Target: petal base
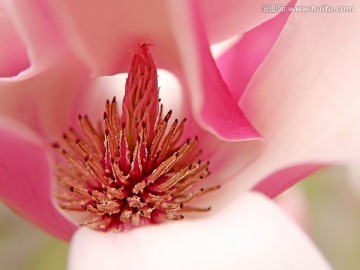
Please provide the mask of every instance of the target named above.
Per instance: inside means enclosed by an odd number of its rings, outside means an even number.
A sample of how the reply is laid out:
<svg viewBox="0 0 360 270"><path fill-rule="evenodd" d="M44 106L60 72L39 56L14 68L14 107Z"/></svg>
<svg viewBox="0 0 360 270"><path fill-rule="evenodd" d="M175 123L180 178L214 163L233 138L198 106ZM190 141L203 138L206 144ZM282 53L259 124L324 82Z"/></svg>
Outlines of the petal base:
<svg viewBox="0 0 360 270"><path fill-rule="evenodd" d="M164 269L207 269L211 270L220 269L300 269L331 269L304 233L281 212L273 202L256 193L250 193L240 196L223 211L202 219L185 221L146 227L129 232L116 234L96 232L85 228L79 229L72 241L69 266L69 270L90 269L129 269L143 270L155 267L159 270Z"/></svg>

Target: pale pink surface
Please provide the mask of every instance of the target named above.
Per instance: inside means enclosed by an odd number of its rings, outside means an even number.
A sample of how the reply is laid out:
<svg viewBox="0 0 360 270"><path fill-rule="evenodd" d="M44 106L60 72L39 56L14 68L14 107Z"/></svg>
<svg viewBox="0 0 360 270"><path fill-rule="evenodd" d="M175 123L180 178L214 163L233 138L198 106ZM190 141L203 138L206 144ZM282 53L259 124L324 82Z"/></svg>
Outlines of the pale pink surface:
<svg viewBox="0 0 360 270"><path fill-rule="evenodd" d="M21 216L27 219L48 232L65 240L70 240L69 237L75 230L77 226L63 217L58 209L53 203L51 181L53 173L49 158L44 151L41 141L33 132L22 125L9 121L8 119L0 118L0 158L1 162L0 175L0 196L4 203L8 205ZM4 126L11 127L11 131L1 128Z"/></svg>
<svg viewBox="0 0 360 270"><path fill-rule="evenodd" d="M122 269L157 269L161 270L170 269L206 269L210 270L227 269L275 269L279 270L314 269L320 270L331 269L306 235L277 208L276 204L259 194L251 192L242 196L237 196L236 200L216 214L196 220L140 228L124 234L105 234L84 228L80 229L75 235L71 244L69 270L89 269L105 269L109 270Z"/></svg>

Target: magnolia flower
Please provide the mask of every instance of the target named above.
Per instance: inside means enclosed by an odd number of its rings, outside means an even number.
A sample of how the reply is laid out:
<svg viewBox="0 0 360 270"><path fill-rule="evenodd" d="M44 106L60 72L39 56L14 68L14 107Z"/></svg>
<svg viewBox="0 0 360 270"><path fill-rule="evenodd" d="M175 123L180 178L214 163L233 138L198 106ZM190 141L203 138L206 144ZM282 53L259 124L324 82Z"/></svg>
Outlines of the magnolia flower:
<svg viewBox="0 0 360 270"><path fill-rule="evenodd" d="M0 37L0 43L3 49L0 86L1 104L0 147L1 151L0 196L3 202L25 218L57 237L71 241L69 269L144 269L149 267L179 269L205 268L210 269L261 269L268 267L275 269L329 269L328 265L303 232L286 217L264 194L273 197L321 166L336 162L344 162L359 158L359 108L357 104L359 78L356 72L359 32L355 26L360 23L357 14L283 13L273 18L275 14L261 13L261 4L272 4L268 1L235 2L229 1L156 1L115 1L101 5L94 1L43 1L24 3L2 1L1 6L1 24L5 34ZM100 77L128 71L132 55L129 50L145 42L156 45L151 49L156 66L167 70L177 76L183 90L183 105L178 114L188 117L187 126L188 135L200 135L204 159L211 160L212 175L206 179L208 185L221 183L222 188L202 201L213 206L212 212L203 217L153 226L147 226L122 233L103 233L80 227L58 207L54 195L54 160L50 142L61 140L59 136L70 126L76 126L77 114L87 113L101 119L105 100L93 99ZM243 38L215 62L208 45L244 33ZM297 1L298 5L322 5L321 1ZM347 1L349 5L356 5L355 1ZM164 84L161 91L169 91Z"/></svg>

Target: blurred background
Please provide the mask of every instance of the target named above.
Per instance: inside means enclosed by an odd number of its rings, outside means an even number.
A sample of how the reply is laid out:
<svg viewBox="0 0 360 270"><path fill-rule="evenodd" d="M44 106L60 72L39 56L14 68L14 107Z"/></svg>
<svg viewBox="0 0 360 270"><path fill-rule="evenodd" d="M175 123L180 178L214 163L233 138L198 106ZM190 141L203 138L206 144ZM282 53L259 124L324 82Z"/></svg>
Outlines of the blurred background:
<svg viewBox="0 0 360 270"><path fill-rule="evenodd" d="M300 208L298 215L301 224L335 269L360 270L360 180L360 168L331 167L323 169L308 177L298 184L276 199L283 208L290 211L294 208ZM68 245L51 237L24 221L13 213L5 206L0 203L0 270L65 270L68 249Z"/></svg>

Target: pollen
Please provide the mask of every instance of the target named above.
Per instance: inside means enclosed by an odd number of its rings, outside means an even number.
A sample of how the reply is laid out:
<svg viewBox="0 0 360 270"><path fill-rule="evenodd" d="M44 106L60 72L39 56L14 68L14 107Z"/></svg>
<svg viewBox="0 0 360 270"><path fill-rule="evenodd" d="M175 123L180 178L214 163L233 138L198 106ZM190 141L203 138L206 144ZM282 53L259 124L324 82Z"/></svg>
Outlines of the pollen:
<svg viewBox="0 0 360 270"><path fill-rule="evenodd" d="M172 110L165 114L159 98L159 90L157 82L157 71L147 44L143 44L135 50L131 68L126 83L121 116L118 112L118 104L115 98L106 101L102 124L95 126L86 115L78 117L79 133L72 128L63 135L64 147L57 143L52 146L63 156L63 162L58 164L56 170L56 195L59 206L64 210L84 212L85 221L80 224L96 230L105 231L120 231L146 224L162 222L168 220L183 220L187 212L209 212L211 207L204 208L192 206L192 201L220 187L197 188L209 174L209 162L200 161L201 151L198 145L199 141L198 137L183 139L183 131L186 120L172 120Z"/></svg>

